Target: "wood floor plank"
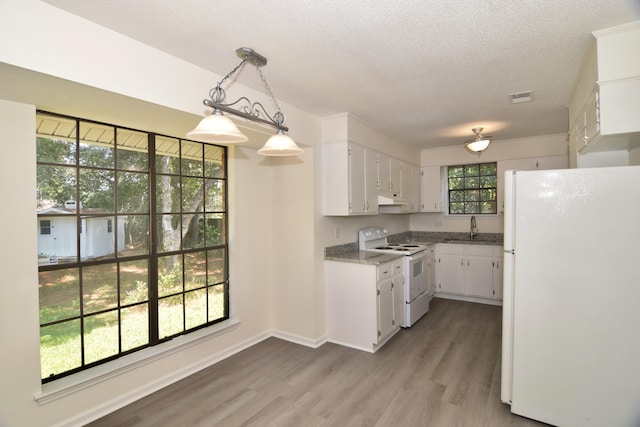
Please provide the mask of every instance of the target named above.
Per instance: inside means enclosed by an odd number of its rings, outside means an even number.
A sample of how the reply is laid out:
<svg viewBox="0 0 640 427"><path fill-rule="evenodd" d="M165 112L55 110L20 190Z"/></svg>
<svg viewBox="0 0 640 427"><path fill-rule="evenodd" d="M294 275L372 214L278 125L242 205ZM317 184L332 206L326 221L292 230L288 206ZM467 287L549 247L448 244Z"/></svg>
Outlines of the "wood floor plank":
<svg viewBox="0 0 640 427"><path fill-rule="evenodd" d="M501 308L452 300L434 299L428 314L411 328L402 330L375 354L368 353L328 343L315 350L274 338L266 340L221 362L89 424L93 427L224 426L263 426L282 427L295 426L450 427L454 426L469 427L533 427L546 425L510 413L509 406L500 403Z"/></svg>

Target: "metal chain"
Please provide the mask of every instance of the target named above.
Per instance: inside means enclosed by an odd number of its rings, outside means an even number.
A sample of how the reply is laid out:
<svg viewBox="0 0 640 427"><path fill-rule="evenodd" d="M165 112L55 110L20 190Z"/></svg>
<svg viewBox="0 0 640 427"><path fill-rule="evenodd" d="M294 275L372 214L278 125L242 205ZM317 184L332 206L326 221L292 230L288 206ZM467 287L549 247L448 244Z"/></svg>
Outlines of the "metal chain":
<svg viewBox="0 0 640 427"><path fill-rule="evenodd" d="M277 111L274 115L274 121L278 124L283 124L285 120L285 117L281 110L269 85L267 82L265 77L260 68L261 67L255 66L258 72L262 81L264 87L267 93L270 97L273 105Z"/></svg>
<svg viewBox="0 0 640 427"><path fill-rule="evenodd" d="M220 81L219 81L215 87L211 89L209 93L210 99L217 103L222 103L226 97L226 93L222 87L222 84L226 82L232 75L246 64L248 57L245 57L239 64Z"/></svg>

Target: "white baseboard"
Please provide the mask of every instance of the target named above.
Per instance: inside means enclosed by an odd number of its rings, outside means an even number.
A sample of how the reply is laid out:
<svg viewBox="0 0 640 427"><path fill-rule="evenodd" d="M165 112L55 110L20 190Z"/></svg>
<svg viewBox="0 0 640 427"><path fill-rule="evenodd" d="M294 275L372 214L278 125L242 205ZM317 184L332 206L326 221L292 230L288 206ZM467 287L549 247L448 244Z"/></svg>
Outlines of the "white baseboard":
<svg viewBox="0 0 640 427"><path fill-rule="evenodd" d="M315 340L311 340L306 337L282 331L276 330L271 330L271 336L287 341L291 342L308 347L315 348L319 347L327 341L326 335Z"/></svg>

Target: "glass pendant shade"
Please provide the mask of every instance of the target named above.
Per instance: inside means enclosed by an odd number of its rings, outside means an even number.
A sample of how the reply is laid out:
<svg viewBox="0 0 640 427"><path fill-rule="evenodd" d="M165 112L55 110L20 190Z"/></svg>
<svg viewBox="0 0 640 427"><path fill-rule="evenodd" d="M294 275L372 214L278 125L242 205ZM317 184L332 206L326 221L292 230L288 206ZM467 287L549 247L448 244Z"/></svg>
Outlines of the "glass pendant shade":
<svg viewBox="0 0 640 427"><path fill-rule="evenodd" d="M268 156L286 156L297 155L303 153L302 149L298 147L292 138L285 134L283 130L279 129L276 134L270 137L262 148L258 150L257 154Z"/></svg>
<svg viewBox="0 0 640 427"><path fill-rule="evenodd" d="M477 153L481 152L488 148L489 144L491 143L491 139L490 139L482 138L484 139L479 139L471 141L466 143L465 146L468 150L472 152Z"/></svg>
<svg viewBox="0 0 640 427"><path fill-rule="evenodd" d="M239 143L247 141L248 137L241 133L233 121L223 115L220 110L215 110L212 114L204 117L196 127L186 134L187 138L198 141L216 143Z"/></svg>

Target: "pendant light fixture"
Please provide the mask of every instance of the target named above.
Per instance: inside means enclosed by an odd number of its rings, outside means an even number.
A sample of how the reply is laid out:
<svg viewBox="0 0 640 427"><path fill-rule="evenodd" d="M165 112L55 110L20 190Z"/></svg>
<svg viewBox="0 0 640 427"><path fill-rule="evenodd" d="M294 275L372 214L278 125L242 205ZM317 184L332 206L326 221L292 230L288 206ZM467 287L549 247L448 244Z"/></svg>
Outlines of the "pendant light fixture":
<svg viewBox="0 0 640 427"><path fill-rule="evenodd" d="M492 140L492 136L483 136L481 133L483 129L482 127L472 128L472 132L476 135L476 138L469 140L465 142L465 148L474 153L480 154L483 151L487 149L490 144Z"/></svg>
<svg viewBox="0 0 640 427"><path fill-rule="evenodd" d="M286 134L288 127L284 125L285 118L260 68L267 64L267 58L259 54L252 49L243 47L236 50L236 54L243 60L210 90L208 99L202 100L205 106L213 108L213 112L203 118L196 128L186 134L187 138L204 142L215 142L232 144L245 142L249 138L242 134L232 120L222 114L224 113L234 115L251 121L268 125L276 128L276 134L272 136L257 153L267 156L286 156L302 154L303 150L297 146L294 140ZM247 97L242 97L231 103L224 103L226 94L222 86L229 78L244 67L247 63L254 64L266 91L277 111L272 116L266 110L260 102L251 102ZM240 109L232 108L237 104L246 104Z"/></svg>

